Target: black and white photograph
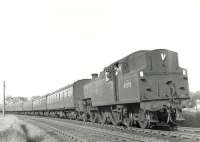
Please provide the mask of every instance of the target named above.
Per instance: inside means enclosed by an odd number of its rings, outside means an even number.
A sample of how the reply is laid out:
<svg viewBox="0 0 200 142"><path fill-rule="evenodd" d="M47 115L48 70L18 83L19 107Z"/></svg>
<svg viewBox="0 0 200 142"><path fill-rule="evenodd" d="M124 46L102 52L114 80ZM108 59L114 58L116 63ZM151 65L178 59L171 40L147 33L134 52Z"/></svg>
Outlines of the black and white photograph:
<svg viewBox="0 0 200 142"><path fill-rule="evenodd" d="M200 142L200 43L200 0L96 0L0 0L0 142Z"/></svg>

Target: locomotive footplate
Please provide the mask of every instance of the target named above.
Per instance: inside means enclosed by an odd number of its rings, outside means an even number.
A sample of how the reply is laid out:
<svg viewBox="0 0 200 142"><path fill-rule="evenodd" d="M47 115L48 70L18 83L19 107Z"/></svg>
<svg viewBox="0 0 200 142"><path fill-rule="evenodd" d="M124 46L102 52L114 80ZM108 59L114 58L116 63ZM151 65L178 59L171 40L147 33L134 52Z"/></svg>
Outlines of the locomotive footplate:
<svg viewBox="0 0 200 142"><path fill-rule="evenodd" d="M177 124L175 123L167 123L169 124L165 123L156 123L158 124L153 124L149 127L152 129L158 129L161 130L159 129L168 130L177 130Z"/></svg>

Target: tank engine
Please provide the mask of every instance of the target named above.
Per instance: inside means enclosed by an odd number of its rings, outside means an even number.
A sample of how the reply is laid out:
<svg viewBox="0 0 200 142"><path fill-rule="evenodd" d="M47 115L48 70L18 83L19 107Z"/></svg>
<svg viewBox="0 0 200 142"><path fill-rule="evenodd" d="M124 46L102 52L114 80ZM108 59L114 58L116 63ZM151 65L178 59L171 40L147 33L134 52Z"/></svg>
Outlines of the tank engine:
<svg viewBox="0 0 200 142"><path fill-rule="evenodd" d="M188 85L187 70L179 67L177 53L169 50L161 49L149 51L138 51L108 66L99 74L93 74L93 78L89 83L84 86L84 100L82 109L86 112L85 119L100 123L110 123L115 125L120 124L127 126L137 125L142 128L150 128L154 126L168 126L172 128L177 125L174 123L178 120L182 120L182 110L185 100L189 99L189 90Z"/></svg>

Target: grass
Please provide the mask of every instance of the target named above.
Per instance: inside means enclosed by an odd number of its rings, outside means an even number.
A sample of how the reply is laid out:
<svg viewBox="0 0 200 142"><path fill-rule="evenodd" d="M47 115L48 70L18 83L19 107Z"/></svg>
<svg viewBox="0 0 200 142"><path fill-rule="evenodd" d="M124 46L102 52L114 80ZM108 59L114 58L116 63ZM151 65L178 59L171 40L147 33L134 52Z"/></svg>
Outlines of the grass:
<svg viewBox="0 0 200 142"><path fill-rule="evenodd" d="M52 141L50 142L55 142L55 139L54 139L45 133L45 132L38 128L30 124L18 119L17 117L11 116L6 116L5 118L1 117L0 118L0 142L47 142Z"/></svg>

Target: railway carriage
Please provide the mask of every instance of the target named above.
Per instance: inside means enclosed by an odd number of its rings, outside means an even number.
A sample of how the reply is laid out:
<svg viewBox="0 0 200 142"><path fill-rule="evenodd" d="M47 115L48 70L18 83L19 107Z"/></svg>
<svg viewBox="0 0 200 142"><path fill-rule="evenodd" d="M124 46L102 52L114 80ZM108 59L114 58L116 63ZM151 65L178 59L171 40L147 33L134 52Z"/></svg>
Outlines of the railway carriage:
<svg viewBox="0 0 200 142"><path fill-rule="evenodd" d="M33 111L42 110L42 111L46 111L47 107L46 100L46 96L46 95L33 100L32 102L33 104Z"/></svg>
<svg viewBox="0 0 200 142"><path fill-rule="evenodd" d="M75 119L77 117L78 113L79 102L83 99L84 95L83 94L83 86L91 80L88 79L81 79L83 80L79 80L70 85L66 86L47 95L47 108L49 115L59 117Z"/></svg>
<svg viewBox="0 0 200 142"><path fill-rule="evenodd" d="M23 102L20 102L16 103L15 108L16 106L16 111L20 112L23 111Z"/></svg>
<svg viewBox="0 0 200 142"><path fill-rule="evenodd" d="M52 93L47 96L47 105L48 109L56 109L54 110L64 108L66 107L67 108L72 108L74 107L73 98L73 84L72 84L70 85L69 85L58 90L56 90L56 91Z"/></svg>
<svg viewBox="0 0 200 142"><path fill-rule="evenodd" d="M16 107L15 103L11 102L12 103L6 104L5 109L7 111L12 112L10 111L15 111L16 109L15 105ZM2 107L3 107L3 106L2 105Z"/></svg>
<svg viewBox="0 0 200 142"><path fill-rule="evenodd" d="M6 104L5 109L6 111L15 112L22 112L23 110L23 102L16 102L18 103L11 102L13 103Z"/></svg>
<svg viewBox="0 0 200 142"><path fill-rule="evenodd" d="M29 101L23 102L23 110L25 114L27 114L31 112L32 112L33 108L33 104L31 103L34 101L31 100Z"/></svg>
<svg viewBox="0 0 200 142"><path fill-rule="evenodd" d="M33 100L32 101L33 108L32 106L33 109L33 112L38 115L44 115L44 114L47 110L47 106L46 95L45 95L43 96L42 96Z"/></svg>

